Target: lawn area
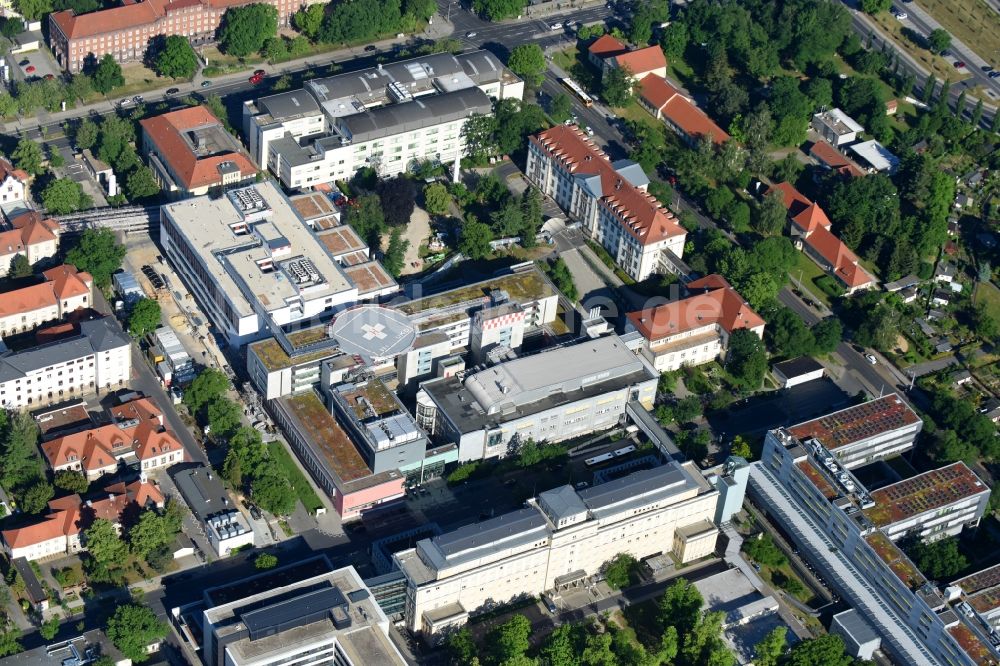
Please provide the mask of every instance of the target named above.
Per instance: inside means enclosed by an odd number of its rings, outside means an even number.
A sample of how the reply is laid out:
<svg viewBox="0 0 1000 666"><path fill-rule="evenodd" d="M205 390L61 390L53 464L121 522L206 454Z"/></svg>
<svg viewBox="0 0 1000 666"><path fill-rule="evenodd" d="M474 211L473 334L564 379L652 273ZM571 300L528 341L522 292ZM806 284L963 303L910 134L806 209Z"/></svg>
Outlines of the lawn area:
<svg viewBox="0 0 1000 666"><path fill-rule="evenodd" d="M298 498L309 513L313 514L324 505L317 495L308 481L303 475L300 469L296 464L287 448L279 441L273 441L268 445L271 456L286 474Z"/></svg>
<svg viewBox="0 0 1000 666"><path fill-rule="evenodd" d="M994 66L1000 65L1000 15L983 0L921 0L920 5L937 19L945 29L967 46L975 50L978 55Z"/></svg>
<svg viewBox="0 0 1000 666"><path fill-rule="evenodd" d="M992 317L996 320L1000 322L1000 289L991 283L978 282L976 290L975 297L976 304L983 303Z"/></svg>
<svg viewBox="0 0 1000 666"><path fill-rule="evenodd" d="M655 141L657 149L663 151L666 146L666 141L663 123L655 119L651 114L641 107L637 101L633 99L627 106L614 109L615 114L622 118L644 124L648 126L652 129L651 136Z"/></svg>
<svg viewBox="0 0 1000 666"><path fill-rule="evenodd" d="M576 45L554 53L552 59L553 63L566 72L582 87L592 94L598 93L599 73L587 60Z"/></svg>
<svg viewBox="0 0 1000 666"><path fill-rule="evenodd" d="M579 52L577 47L573 46L564 50L556 52L552 58L553 62L562 69L568 72L578 63Z"/></svg>
<svg viewBox="0 0 1000 666"><path fill-rule="evenodd" d="M808 292L808 295L830 307L830 297L816 285L815 280L826 275L826 273L802 251L796 253L796 265L789 271L789 275L795 279L800 280Z"/></svg>
<svg viewBox="0 0 1000 666"><path fill-rule="evenodd" d="M774 587L782 589L789 593L805 605L810 603L816 598L810 589L793 570L789 564L786 563L779 567L774 567L766 565L762 566L760 573L761 577ZM787 581L797 581L797 583L791 583L791 586Z"/></svg>
<svg viewBox="0 0 1000 666"><path fill-rule="evenodd" d="M968 78L969 73L954 68L951 61L941 56L936 55L916 44L902 32L904 25L887 12L881 12L871 18L879 27L881 33L888 36L925 67L933 72L938 79L950 80L954 83ZM945 0L952 3L957 0ZM876 42L875 47L881 48ZM918 85L923 83L919 80ZM976 0L966 0L971 2Z"/></svg>
<svg viewBox="0 0 1000 666"><path fill-rule="evenodd" d="M146 67L142 63L136 62L122 65L122 73L126 83L122 86L115 89L108 95L108 99L117 99L129 97L145 92L158 89L172 84L188 82L192 79L175 79L159 76L152 70ZM89 104L106 98L100 93L94 91L86 98L85 103Z"/></svg>

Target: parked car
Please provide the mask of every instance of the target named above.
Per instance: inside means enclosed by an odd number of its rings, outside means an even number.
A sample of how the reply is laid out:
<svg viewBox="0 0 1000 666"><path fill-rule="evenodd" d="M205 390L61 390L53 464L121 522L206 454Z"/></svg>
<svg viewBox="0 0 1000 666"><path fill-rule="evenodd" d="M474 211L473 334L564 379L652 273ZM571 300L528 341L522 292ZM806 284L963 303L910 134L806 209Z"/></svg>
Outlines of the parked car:
<svg viewBox="0 0 1000 666"><path fill-rule="evenodd" d="M466 38L472 38L476 37L477 33L475 31L471 31L467 33L466 34Z"/></svg>
<svg viewBox="0 0 1000 666"><path fill-rule="evenodd" d="M989 78L993 79L999 77L1000 77L1000 71L992 71L988 74Z"/></svg>
<svg viewBox="0 0 1000 666"><path fill-rule="evenodd" d="M250 84L254 85L258 85L264 80L262 75L255 74L248 78Z"/></svg>
<svg viewBox="0 0 1000 666"><path fill-rule="evenodd" d="M266 71L263 69L256 69L254 73L255 76L262 76L262 77L266 75Z"/></svg>
<svg viewBox="0 0 1000 666"><path fill-rule="evenodd" d="M870 364L875 365L878 363L877 359L873 354L869 353L865 354L865 358Z"/></svg>
<svg viewBox="0 0 1000 666"><path fill-rule="evenodd" d="M206 80L202 82L200 87L205 88L209 87L213 84L210 80Z"/></svg>
<svg viewBox="0 0 1000 666"><path fill-rule="evenodd" d="M366 52L373 52L377 50L377 47L373 45L369 45L364 48L365 53Z"/></svg>
<svg viewBox="0 0 1000 666"><path fill-rule="evenodd" d="M175 88L170 88L166 90L165 94L169 96L169 95L173 95L178 93L179 92L179 88L173 87Z"/></svg>
<svg viewBox="0 0 1000 666"><path fill-rule="evenodd" d="M954 67L957 69L962 69L966 67L966 63L963 61L958 61L954 62Z"/></svg>
<svg viewBox="0 0 1000 666"><path fill-rule="evenodd" d="M586 126L585 129L586 133L590 136L594 136L595 132L590 126Z"/></svg>

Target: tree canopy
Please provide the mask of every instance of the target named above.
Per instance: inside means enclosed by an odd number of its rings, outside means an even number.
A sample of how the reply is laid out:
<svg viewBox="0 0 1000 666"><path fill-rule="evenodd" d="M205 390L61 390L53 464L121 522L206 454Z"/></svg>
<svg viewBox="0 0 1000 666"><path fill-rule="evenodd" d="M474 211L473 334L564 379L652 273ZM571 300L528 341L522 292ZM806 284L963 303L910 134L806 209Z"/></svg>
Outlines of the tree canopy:
<svg viewBox="0 0 1000 666"><path fill-rule="evenodd" d="M759 387L767 370L767 356L762 342L754 332L744 328L734 331L729 340L727 370L734 380L742 387L746 389L755 389Z"/></svg>
<svg viewBox="0 0 1000 666"><path fill-rule="evenodd" d="M18 142L15 148L10 154L11 160L15 168L22 169L32 175L39 175L45 171L43 164L45 158L40 144L33 140L27 137L23 137Z"/></svg>
<svg viewBox="0 0 1000 666"><path fill-rule="evenodd" d="M238 57L244 57L261 51L266 41L277 34L278 20L277 9L271 5L259 3L228 8L223 16L219 33L219 46L224 53Z"/></svg>
<svg viewBox="0 0 1000 666"><path fill-rule="evenodd" d="M154 299L143 298L134 304L128 318L128 328L130 335L134 338L140 338L153 331L160 325L161 319L161 310L159 302Z"/></svg>
<svg viewBox="0 0 1000 666"><path fill-rule="evenodd" d="M121 67L111 54L105 54L92 70L91 77L94 90L106 95L116 88L124 85L125 81Z"/></svg>
<svg viewBox="0 0 1000 666"><path fill-rule="evenodd" d="M77 243L67 254L66 258L67 262L90 274L99 288L104 288L110 285L112 274L120 268L126 252L125 247L117 242L114 234L110 229L86 229L79 238Z"/></svg>
<svg viewBox="0 0 1000 666"><path fill-rule="evenodd" d="M225 395L230 386L229 381L225 374L219 370L210 368L201 371L184 393L183 398L184 403L192 414L199 416L208 404Z"/></svg>
<svg viewBox="0 0 1000 666"><path fill-rule="evenodd" d="M194 75L198 68L198 60L197 55L186 37L179 35L171 35L154 40L152 62L154 70L161 76L172 78L188 78Z"/></svg>
<svg viewBox="0 0 1000 666"><path fill-rule="evenodd" d="M428 185L424 188L424 205L427 212L433 215L444 215L448 213L452 198L447 188L444 184L435 182Z"/></svg>
<svg viewBox="0 0 1000 666"><path fill-rule="evenodd" d="M148 660L147 646L159 642L167 635L168 628L165 622L161 621L149 607L134 603L117 606L114 614L108 621L106 632L108 637L121 652L134 663L140 663Z"/></svg>
<svg viewBox="0 0 1000 666"><path fill-rule="evenodd" d="M79 183L69 178L59 178L51 181L45 186L41 193L42 204L48 213L54 215L63 215L90 208L94 205L90 196L84 193Z"/></svg>
<svg viewBox="0 0 1000 666"><path fill-rule="evenodd" d="M392 178L379 180L376 186L376 191L384 216L385 223L391 226L407 226L415 207L416 187L412 179L402 173Z"/></svg>
<svg viewBox="0 0 1000 666"><path fill-rule="evenodd" d="M498 21L509 18L515 17L522 13L527 4L527 0L473 0L473 8L476 13L491 21Z"/></svg>
<svg viewBox="0 0 1000 666"><path fill-rule="evenodd" d="M538 44L532 43L517 45L511 52L508 62L508 67L528 84L536 87L541 84L547 67L542 49Z"/></svg>

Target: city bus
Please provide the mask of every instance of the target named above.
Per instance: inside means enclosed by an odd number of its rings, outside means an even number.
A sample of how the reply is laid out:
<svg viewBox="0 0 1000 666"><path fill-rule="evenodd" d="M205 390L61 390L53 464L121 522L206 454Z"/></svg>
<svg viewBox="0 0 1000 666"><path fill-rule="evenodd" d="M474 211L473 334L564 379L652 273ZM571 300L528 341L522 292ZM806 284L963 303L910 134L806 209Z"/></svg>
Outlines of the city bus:
<svg viewBox="0 0 1000 666"><path fill-rule="evenodd" d="M586 93L575 81L568 77L561 79L561 83L571 91L585 107L591 108L593 104L593 98Z"/></svg>

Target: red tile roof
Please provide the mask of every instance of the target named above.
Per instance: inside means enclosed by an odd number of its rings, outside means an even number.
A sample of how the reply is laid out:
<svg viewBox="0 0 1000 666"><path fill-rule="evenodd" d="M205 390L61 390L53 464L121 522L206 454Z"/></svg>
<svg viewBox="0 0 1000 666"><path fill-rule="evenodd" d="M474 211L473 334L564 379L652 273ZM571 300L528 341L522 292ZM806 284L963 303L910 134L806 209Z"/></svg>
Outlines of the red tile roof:
<svg viewBox="0 0 1000 666"><path fill-rule="evenodd" d="M47 270L43 274L49 281L11 291L0 293L0 317L5 317L49 307L56 307L59 301L89 293L92 279L88 273L76 273L76 268L71 265L64 265Z"/></svg>
<svg viewBox="0 0 1000 666"><path fill-rule="evenodd" d="M5 181L9 176L21 182L26 184L30 177L28 173L20 169L15 169L9 161L1 157L0 158L0 182Z"/></svg>
<svg viewBox="0 0 1000 666"><path fill-rule="evenodd" d="M811 156L830 168L844 175L855 177L860 177L866 174L849 159L839 151L828 143L824 141L817 141L811 147L809 152Z"/></svg>
<svg viewBox="0 0 1000 666"><path fill-rule="evenodd" d="M574 126L558 125L531 137L531 141L573 175L600 175L603 196L601 202L619 221L624 228L643 246L652 244L686 233L678 223L673 214L668 211L649 193L635 186L616 172L606 154L594 145L580 129Z"/></svg>
<svg viewBox="0 0 1000 666"><path fill-rule="evenodd" d="M792 222L801 229L808 235L820 227L830 229L831 223L823 210L816 204L812 203L807 208L791 218Z"/></svg>
<svg viewBox="0 0 1000 666"><path fill-rule="evenodd" d="M49 501L49 513L42 521L16 529L2 531L3 541L11 548L20 548L29 546L60 537L70 537L84 530L94 519L102 518L118 525L122 514L128 506L134 503L140 507L155 506L162 507L164 503L164 496L156 485L146 482L137 481L129 484L118 483L105 487L105 497L85 503L79 495L73 495Z"/></svg>
<svg viewBox="0 0 1000 666"><path fill-rule="evenodd" d="M814 203L806 197L788 182L782 182L770 187L767 192L767 195L774 191L780 192L783 196L783 202L790 217L796 216Z"/></svg>
<svg viewBox="0 0 1000 666"><path fill-rule="evenodd" d="M639 94L652 106L660 110L663 116L690 138L696 138L703 135L711 135L715 144L720 144L730 139L730 135L720 127L690 100L677 93L676 89L659 76L651 74L641 80Z"/></svg>
<svg viewBox="0 0 1000 666"><path fill-rule="evenodd" d="M589 47L588 52L599 58L605 58L627 52L627 47L621 42L609 34L605 34L593 42Z"/></svg>
<svg viewBox="0 0 1000 666"><path fill-rule="evenodd" d="M804 242L827 262L833 269L833 273L845 284L852 289L876 282L875 278L862 267L860 266L858 258L844 243L825 227L821 226L807 236Z"/></svg>
<svg viewBox="0 0 1000 666"><path fill-rule="evenodd" d="M741 328L755 328L766 325L764 321L721 276L711 275L688 284L688 289L693 292L705 289L703 293L695 293L687 298L639 311L628 313L628 317L633 326L649 341L659 340L715 323L728 333Z"/></svg>
<svg viewBox="0 0 1000 666"><path fill-rule="evenodd" d="M42 272L44 276L51 284L56 298L63 300L91 293L93 278L88 272L78 272L76 267L70 264L64 264Z"/></svg>
<svg viewBox="0 0 1000 666"><path fill-rule="evenodd" d="M225 162L233 162L243 177L256 173L256 169L248 157L243 152L227 152L200 158L193 152L181 134L190 130L208 125L221 125L220 121L204 106L196 106L167 113L140 121L144 131L156 147L160 157L167 164L180 180L180 185L189 190L221 183L222 178L218 167Z"/></svg>
<svg viewBox="0 0 1000 666"><path fill-rule="evenodd" d="M615 56L615 61L620 68L627 69L630 74L637 77L657 70L666 68L667 62L664 53L658 45L654 45Z"/></svg>

